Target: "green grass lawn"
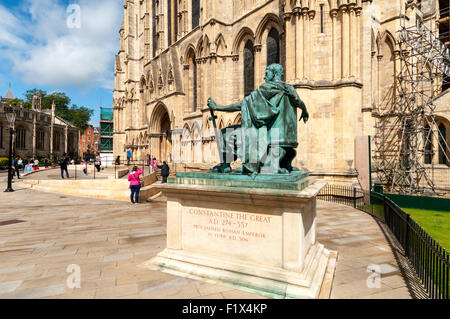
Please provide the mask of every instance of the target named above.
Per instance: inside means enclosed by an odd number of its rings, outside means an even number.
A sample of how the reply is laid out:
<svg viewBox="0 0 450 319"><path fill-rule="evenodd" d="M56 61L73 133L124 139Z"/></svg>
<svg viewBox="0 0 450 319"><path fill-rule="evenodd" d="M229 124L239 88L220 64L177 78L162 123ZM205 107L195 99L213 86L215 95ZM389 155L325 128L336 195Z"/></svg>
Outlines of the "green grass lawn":
<svg viewBox="0 0 450 319"><path fill-rule="evenodd" d="M415 221L427 232L447 250L450 250L450 212L428 210L408 208L402 208L405 212L411 215L411 218Z"/></svg>

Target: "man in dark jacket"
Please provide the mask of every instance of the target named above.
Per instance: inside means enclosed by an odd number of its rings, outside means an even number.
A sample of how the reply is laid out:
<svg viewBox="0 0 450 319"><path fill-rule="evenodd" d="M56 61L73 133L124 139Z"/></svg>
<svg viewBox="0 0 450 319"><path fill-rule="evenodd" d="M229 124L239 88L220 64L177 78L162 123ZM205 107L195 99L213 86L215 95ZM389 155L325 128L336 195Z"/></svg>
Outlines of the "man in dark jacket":
<svg viewBox="0 0 450 319"><path fill-rule="evenodd" d="M20 179L19 165L18 164L19 157L16 157L12 162L12 166L14 170L12 173L12 178L14 178L14 174L17 173L17 178Z"/></svg>
<svg viewBox="0 0 450 319"><path fill-rule="evenodd" d="M69 160L69 156L67 154L63 154L63 156L60 160L60 164L61 174L62 179L64 179L64 170L67 178L69 178L68 167Z"/></svg>
<svg viewBox="0 0 450 319"><path fill-rule="evenodd" d="M167 179L169 175L170 168L169 167L165 161L163 161L163 165L158 165L157 167L161 169L162 183L167 183Z"/></svg>

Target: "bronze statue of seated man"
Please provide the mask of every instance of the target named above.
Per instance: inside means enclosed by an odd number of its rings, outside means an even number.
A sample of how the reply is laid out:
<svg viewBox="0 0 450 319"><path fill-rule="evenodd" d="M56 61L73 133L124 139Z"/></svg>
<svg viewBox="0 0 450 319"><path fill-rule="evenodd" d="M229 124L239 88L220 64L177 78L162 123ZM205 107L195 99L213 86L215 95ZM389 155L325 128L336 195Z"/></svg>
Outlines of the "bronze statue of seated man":
<svg viewBox="0 0 450 319"><path fill-rule="evenodd" d="M303 110L299 120L308 121L309 115L305 105L296 92L294 87L282 81L283 69L280 64L271 64L266 68L265 81L259 88L252 92L240 102L226 106L218 106L213 99L208 98L208 105L211 110L230 112L241 111L242 124L232 126L222 129L220 141L222 159L220 164L210 170L214 172L231 173L231 168L230 164L239 157L244 166L235 173L250 174L288 174L299 169L292 166L292 162L296 155L296 149L298 145L297 136L297 108Z"/></svg>

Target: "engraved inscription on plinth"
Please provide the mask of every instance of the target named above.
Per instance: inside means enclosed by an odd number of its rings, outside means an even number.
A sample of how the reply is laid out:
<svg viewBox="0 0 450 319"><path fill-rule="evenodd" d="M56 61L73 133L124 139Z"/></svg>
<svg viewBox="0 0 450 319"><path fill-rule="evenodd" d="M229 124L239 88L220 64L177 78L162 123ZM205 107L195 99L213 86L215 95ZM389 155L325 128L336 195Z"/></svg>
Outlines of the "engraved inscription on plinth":
<svg viewBox="0 0 450 319"><path fill-rule="evenodd" d="M240 189L229 187L217 187L201 185L164 185L160 187L167 200L167 248L143 265L153 270L160 270L176 275L184 275L198 279L206 279L218 283L226 283L238 288L277 298L317 298L330 258L330 252L321 244L316 242L316 194L324 187L324 183L315 183L302 191L254 189Z"/></svg>
<svg viewBox="0 0 450 319"><path fill-rule="evenodd" d="M245 261L261 263L275 267L281 267L282 255L282 251L280 245L282 241L282 219L281 215L268 215L235 211L228 210L210 209L194 207L182 207L182 237L183 249L195 252L206 253L213 255L224 256L230 256Z"/></svg>

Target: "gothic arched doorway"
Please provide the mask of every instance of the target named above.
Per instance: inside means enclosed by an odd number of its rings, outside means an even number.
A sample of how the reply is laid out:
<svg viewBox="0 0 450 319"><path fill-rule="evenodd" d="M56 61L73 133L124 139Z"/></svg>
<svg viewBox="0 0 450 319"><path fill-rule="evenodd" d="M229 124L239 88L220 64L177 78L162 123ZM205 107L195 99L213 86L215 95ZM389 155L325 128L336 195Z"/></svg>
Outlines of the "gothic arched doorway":
<svg viewBox="0 0 450 319"><path fill-rule="evenodd" d="M164 104L160 103L154 109L151 117L150 126L150 154L152 157L156 157L159 161L163 161L172 162L173 159L172 154L172 140L171 123L169 115L167 108Z"/></svg>

